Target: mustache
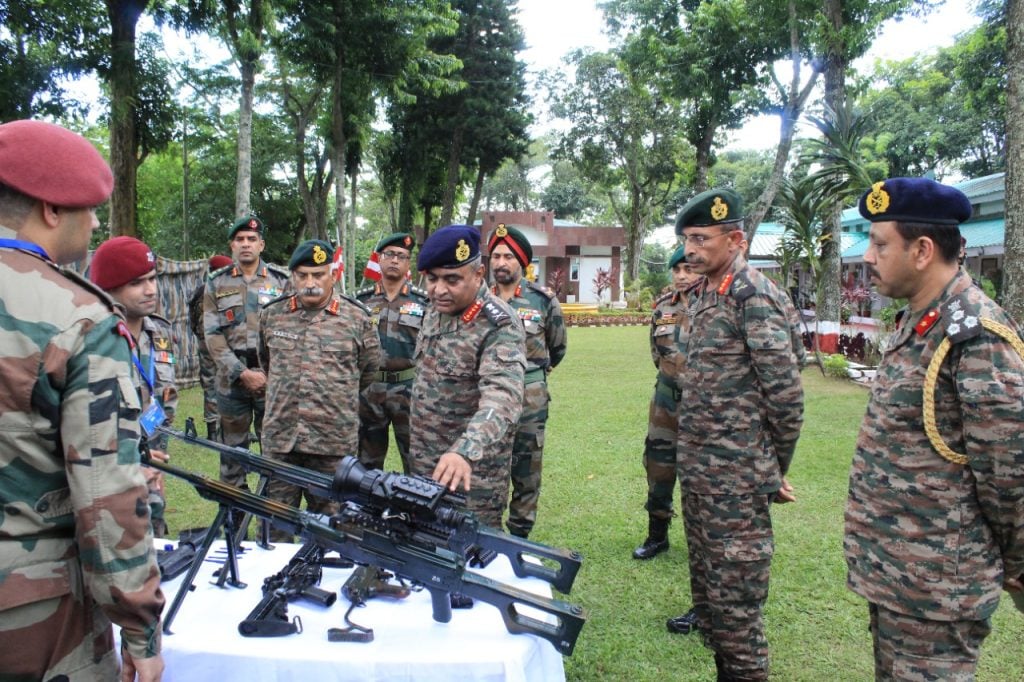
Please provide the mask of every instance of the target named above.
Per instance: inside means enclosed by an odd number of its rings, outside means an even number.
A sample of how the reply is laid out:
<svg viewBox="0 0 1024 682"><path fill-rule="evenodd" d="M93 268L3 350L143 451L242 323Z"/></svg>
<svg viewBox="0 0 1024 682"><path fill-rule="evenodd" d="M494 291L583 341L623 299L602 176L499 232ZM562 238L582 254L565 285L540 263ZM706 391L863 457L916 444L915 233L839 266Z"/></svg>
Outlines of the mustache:
<svg viewBox="0 0 1024 682"><path fill-rule="evenodd" d="M304 287L300 289L299 293L303 296L321 296L324 292L324 288L317 286L313 286L311 287Z"/></svg>
<svg viewBox="0 0 1024 682"><path fill-rule="evenodd" d="M869 266L867 268L869 276L880 278L880 274L878 270L873 267Z"/></svg>

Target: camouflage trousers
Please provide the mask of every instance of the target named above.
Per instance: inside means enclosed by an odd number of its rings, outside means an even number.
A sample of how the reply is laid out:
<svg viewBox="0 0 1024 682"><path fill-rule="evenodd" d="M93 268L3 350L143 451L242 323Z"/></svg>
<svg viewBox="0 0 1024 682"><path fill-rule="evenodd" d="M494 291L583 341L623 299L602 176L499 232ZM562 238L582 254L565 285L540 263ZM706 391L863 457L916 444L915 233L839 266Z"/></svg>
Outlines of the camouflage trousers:
<svg viewBox="0 0 1024 682"><path fill-rule="evenodd" d="M0 680L119 680L119 658L115 655L112 625L101 609L96 605L85 590L78 559L60 561L61 569L51 564L52 573L67 578L63 580L8 580L19 593L10 595L0 584ZM38 584L37 594L26 593L26 585ZM44 565L35 565L32 570L47 570ZM4 551L4 541L0 541L0 552Z"/></svg>
<svg viewBox="0 0 1024 682"><path fill-rule="evenodd" d="M493 451L484 453L482 460L471 462L472 474L468 494L461 488L457 491L467 495L467 508L474 513L481 523L496 529L502 529L502 518L508 503L510 478L510 468L512 437L511 432L502 440L502 444ZM431 478L441 452L430 456L412 456L410 474Z"/></svg>
<svg viewBox="0 0 1024 682"><path fill-rule="evenodd" d="M203 394L203 418L208 430L207 435L214 440L219 440L220 436L219 421L219 414L217 404L216 375L216 366L204 343L200 343L198 353L200 382Z"/></svg>
<svg viewBox="0 0 1024 682"><path fill-rule="evenodd" d="M512 534L527 538L535 523L541 486L543 449L545 438L545 430L550 399L546 381L536 381L525 385L522 412L513 441L511 465L511 497L507 522L508 531Z"/></svg>
<svg viewBox="0 0 1024 682"><path fill-rule="evenodd" d="M693 605L705 644L719 656L725 672L734 680L768 680L768 646L762 614L769 587L770 567L774 544L770 513L771 495L746 495L736 496L692 494L684 491L683 500L684 527L687 540Z"/></svg>
<svg viewBox="0 0 1024 682"><path fill-rule="evenodd" d="M168 529L165 519L166 498L163 473L151 467L142 466L143 473L146 480L148 495L148 504L150 509L151 525L154 537L168 537Z"/></svg>
<svg viewBox="0 0 1024 682"><path fill-rule="evenodd" d="M981 644L991 630L990 621L938 621L923 619L896 612L877 604L869 604L870 624L874 648L876 681L925 682L968 682L974 680Z"/></svg>
<svg viewBox="0 0 1024 682"><path fill-rule="evenodd" d="M340 506L338 502L311 494L300 487L277 480L269 479L263 493L267 498L299 509L303 497L306 501L306 508L310 513L331 515L336 514ZM341 456L302 453L294 451L290 453L270 453L270 459L334 477L336 466L341 462ZM271 532L271 542L290 542L295 538L290 534L272 527Z"/></svg>
<svg viewBox="0 0 1024 682"><path fill-rule="evenodd" d="M383 469L389 445L389 424L393 430L404 472L409 472L410 410L410 398L413 379L394 383L375 382L366 389L361 399L360 432L360 445L359 460L365 466L372 469Z"/></svg>
<svg viewBox="0 0 1024 682"><path fill-rule="evenodd" d="M254 427L258 440L262 430L265 402L265 393L253 394L236 382L228 392L217 391L217 405L220 416L222 432L222 441L227 445L248 448L250 441L250 427ZM222 455L220 467L220 480L238 487L245 487L245 469Z"/></svg>
<svg viewBox="0 0 1024 682"><path fill-rule="evenodd" d="M649 409L648 429L643 451L643 465L647 475L648 493L645 508L651 517L670 519L674 516L673 501L676 479L676 459L679 391L673 380L659 372Z"/></svg>

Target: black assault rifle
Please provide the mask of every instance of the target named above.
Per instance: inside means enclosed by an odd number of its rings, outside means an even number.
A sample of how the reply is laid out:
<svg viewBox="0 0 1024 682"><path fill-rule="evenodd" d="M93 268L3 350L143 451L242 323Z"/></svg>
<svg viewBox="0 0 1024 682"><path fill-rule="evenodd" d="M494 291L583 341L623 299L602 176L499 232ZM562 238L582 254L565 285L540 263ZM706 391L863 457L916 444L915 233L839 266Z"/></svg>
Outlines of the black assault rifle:
<svg viewBox="0 0 1024 682"><path fill-rule="evenodd" d="M147 464L191 483L201 497L219 503L221 507L247 512L324 549L337 551L341 556L358 564L377 567L392 573L398 578L427 590L431 596L434 620L448 623L452 617L450 595L454 592L494 605L500 611L507 630L514 634L530 633L547 640L563 655L571 655L585 620L584 609L560 600L540 596L467 570L465 553L437 545L431 547L421 540L414 542L395 531L390 518L354 501L346 500L337 515L330 518L313 514L270 500L201 475L152 460ZM449 516L456 514L465 520L474 518L456 510L440 509L450 524L457 520ZM343 484L342 489L356 496L368 494ZM551 618L542 619L523 612L521 606Z"/></svg>
<svg viewBox="0 0 1024 682"><path fill-rule="evenodd" d="M382 531L404 543L412 544L430 551L440 545L467 558L473 566L486 566L497 554L506 555L517 577L535 577L544 580L562 593L569 594L583 559L578 552L552 547L507 534L480 523L473 514L466 511L465 497L426 477L365 469L354 456L344 456L333 477L255 454L244 448L229 446L197 436L193 419L188 418L185 432L162 427L156 430L190 443L213 450L233 460L249 472L298 486L317 496L339 502L353 501L377 519Z"/></svg>

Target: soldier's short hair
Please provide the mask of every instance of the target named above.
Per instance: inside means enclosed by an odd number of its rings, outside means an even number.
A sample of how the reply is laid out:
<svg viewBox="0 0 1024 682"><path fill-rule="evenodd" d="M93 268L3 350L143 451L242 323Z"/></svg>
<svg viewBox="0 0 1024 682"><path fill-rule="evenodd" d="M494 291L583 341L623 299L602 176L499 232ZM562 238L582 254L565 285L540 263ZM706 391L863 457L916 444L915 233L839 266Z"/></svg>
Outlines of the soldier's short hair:
<svg viewBox="0 0 1024 682"><path fill-rule="evenodd" d="M961 245L961 236L959 230L956 226L938 225L932 223L905 221L895 221L897 233L908 243L918 238L923 237L929 238L936 246L942 260L947 263L956 262L959 256Z"/></svg>

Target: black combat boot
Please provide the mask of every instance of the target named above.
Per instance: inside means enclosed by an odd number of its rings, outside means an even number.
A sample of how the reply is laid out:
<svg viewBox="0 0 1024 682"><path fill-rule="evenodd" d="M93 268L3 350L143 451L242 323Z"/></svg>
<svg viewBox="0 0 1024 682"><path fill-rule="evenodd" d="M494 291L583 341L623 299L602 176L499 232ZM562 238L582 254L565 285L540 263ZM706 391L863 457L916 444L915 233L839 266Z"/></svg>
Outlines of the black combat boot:
<svg viewBox="0 0 1024 682"><path fill-rule="evenodd" d="M649 529L648 536L641 546L634 550L633 555L633 559L645 560L653 558L658 554L668 550L669 543L667 534L671 519L650 516L649 519Z"/></svg>
<svg viewBox="0 0 1024 682"><path fill-rule="evenodd" d="M674 617L668 620L666 625L669 632L677 634L688 634L699 629L697 617L695 609L691 608L688 612L680 616Z"/></svg>

